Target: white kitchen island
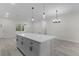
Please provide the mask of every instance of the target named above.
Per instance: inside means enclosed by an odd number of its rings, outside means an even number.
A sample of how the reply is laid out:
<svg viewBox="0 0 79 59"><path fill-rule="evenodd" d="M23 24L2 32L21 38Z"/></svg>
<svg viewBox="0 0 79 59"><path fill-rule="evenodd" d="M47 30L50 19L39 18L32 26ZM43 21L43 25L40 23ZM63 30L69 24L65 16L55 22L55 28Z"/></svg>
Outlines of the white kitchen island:
<svg viewBox="0 0 79 59"><path fill-rule="evenodd" d="M18 49L23 55L28 56L50 56L54 54L53 47L54 49L54 42L55 36L48 35L38 34L28 33L24 33L23 34L19 34L15 35L18 37L16 39L17 43L17 47Z"/></svg>

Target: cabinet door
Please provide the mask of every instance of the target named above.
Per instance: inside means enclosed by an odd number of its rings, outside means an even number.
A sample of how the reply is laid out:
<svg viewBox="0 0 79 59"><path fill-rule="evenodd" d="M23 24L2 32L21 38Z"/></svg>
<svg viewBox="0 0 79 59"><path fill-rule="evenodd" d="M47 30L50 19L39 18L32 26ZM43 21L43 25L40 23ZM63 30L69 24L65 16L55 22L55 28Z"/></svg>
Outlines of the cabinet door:
<svg viewBox="0 0 79 59"><path fill-rule="evenodd" d="M25 50L24 54L30 56L35 56L39 55L39 43L28 38L24 38L24 52Z"/></svg>
<svg viewBox="0 0 79 59"><path fill-rule="evenodd" d="M33 56L38 56L40 52L40 43L36 41L30 40L30 47L28 48L32 47L32 52L30 49L30 53L31 52ZM32 44L31 45L31 43L32 43Z"/></svg>
<svg viewBox="0 0 79 59"><path fill-rule="evenodd" d="M23 37L23 43L24 41L23 49L23 53L27 56L29 56L30 52L29 54L29 47L28 49L29 45L29 40L27 38Z"/></svg>

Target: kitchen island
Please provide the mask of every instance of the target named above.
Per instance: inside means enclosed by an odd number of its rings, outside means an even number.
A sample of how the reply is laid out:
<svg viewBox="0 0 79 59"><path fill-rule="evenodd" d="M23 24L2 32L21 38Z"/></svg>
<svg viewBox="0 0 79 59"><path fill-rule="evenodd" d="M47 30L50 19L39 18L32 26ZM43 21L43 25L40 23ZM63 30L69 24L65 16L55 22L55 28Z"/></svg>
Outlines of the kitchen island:
<svg viewBox="0 0 79 59"><path fill-rule="evenodd" d="M25 33L21 34L16 34L17 39L16 37L17 45L18 50L24 55L27 56L50 56L54 54L53 47L54 49L54 39L57 37L50 35L37 34L29 33Z"/></svg>

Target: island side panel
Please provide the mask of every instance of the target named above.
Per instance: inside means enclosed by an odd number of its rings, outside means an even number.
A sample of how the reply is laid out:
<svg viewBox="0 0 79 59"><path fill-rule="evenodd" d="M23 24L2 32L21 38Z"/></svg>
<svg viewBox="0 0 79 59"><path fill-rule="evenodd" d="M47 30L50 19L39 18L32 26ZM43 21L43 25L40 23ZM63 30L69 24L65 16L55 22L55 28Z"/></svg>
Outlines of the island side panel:
<svg viewBox="0 0 79 59"><path fill-rule="evenodd" d="M48 40L40 44L40 56L51 56L52 54L51 50L52 46L51 47L52 40L53 39L49 40Z"/></svg>

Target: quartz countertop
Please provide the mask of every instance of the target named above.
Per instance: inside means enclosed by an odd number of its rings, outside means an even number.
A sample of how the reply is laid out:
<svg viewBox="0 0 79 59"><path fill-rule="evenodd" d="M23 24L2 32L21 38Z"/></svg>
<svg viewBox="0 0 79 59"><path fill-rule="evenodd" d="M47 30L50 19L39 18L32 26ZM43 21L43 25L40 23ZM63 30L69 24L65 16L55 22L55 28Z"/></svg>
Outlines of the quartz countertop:
<svg viewBox="0 0 79 59"><path fill-rule="evenodd" d="M55 37L56 36L48 35L40 34L28 33L23 33L21 34L16 34L30 39L31 39L38 42L44 42L48 40L54 39Z"/></svg>

